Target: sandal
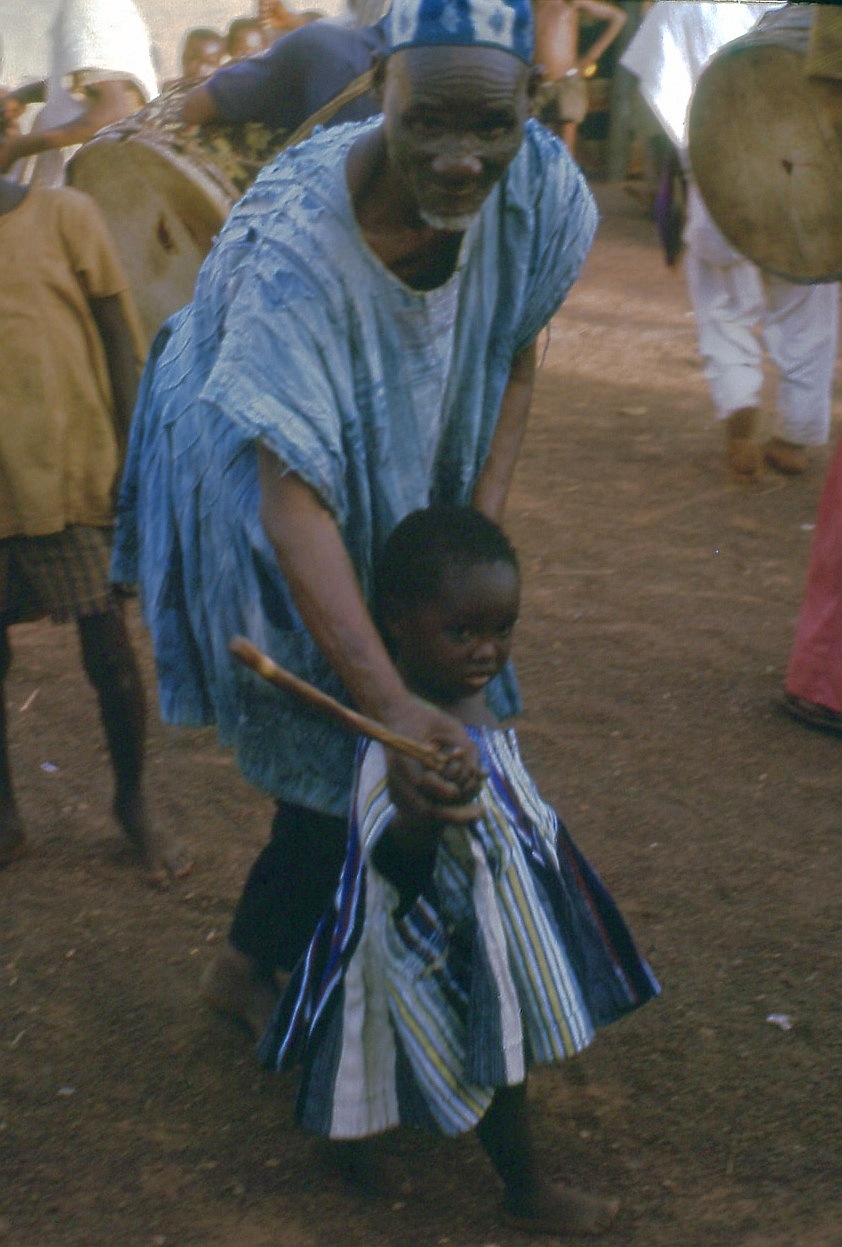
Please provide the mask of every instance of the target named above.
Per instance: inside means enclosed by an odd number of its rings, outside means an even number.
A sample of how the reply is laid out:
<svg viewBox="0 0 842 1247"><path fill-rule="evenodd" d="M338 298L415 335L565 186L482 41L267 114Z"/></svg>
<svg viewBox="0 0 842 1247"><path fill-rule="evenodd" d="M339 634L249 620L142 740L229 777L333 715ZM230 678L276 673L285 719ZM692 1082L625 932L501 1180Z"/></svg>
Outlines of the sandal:
<svg viewBox="0 0 842 1247"><path fill-rule="evenodd" d="M813 728L837 735L842 736L842 714L818 703L790 694L786 693L782 702L782 706L785 711L800 722Z"/></svg>

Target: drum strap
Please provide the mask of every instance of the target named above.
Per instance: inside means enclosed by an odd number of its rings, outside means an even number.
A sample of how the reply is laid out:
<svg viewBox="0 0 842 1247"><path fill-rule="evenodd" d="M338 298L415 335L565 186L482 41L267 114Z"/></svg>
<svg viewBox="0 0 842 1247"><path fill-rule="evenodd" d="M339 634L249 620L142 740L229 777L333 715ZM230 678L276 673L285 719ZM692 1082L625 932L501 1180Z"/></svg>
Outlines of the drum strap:
<svg viewBox="0 0 842 1247"><path fill-rule="evenodd" d="M374 78L374 70L368 70L350 82L344 89L322 106L284 140L283 149L294 146L309 137L315 128L329 120L347 104L352 102L367 92L371 86Z"/></svg>

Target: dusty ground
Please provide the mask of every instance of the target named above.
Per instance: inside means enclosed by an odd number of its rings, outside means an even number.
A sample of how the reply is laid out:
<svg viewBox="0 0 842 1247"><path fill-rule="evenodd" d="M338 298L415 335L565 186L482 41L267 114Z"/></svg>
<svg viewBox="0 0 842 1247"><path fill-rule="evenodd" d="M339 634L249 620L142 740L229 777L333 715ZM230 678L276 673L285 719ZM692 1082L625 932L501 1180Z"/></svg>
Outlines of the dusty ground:
<svg viewBox="0 0 842 1247"><path fill-rule="evenodd" d="M826 451L804 479L739 490L722 473L681 276L664 269L649 224L620 192L604 189L605 220L586 274L553 328L510 518L526 571L526 606L516 649L527 702L521 739L540 781L614 891L664 984L663 999L605 1034L576 1064L535 1077L532 1095L548 1165L583 1184L623 1194L623 1212L605 1247L838 1247L842 1242L842 1186L839 1157L842 985L839 967L842 743L795 725L775 708L794 626ZM197 979L224 933L243 879L269 825L270 802L247 788L209 734L153 728L149 766L159 816L180 831L198 855L194 876L163 895L148 890L126 863L108 816L109 785L94 704L80 672L73 633L38 624L18 629L9 697L14 766L35 852L0 875L0 1245L9 1247L521 1247L529 1240L498 1224L498 1191L475 1140L399 1139L394 1147L414 1180L414 1194L385 1202L355 1200L323 1171L310 1143L290 1124L295 1079L276 1080L258 1068L245 1036L196 1002Z"/></svg>

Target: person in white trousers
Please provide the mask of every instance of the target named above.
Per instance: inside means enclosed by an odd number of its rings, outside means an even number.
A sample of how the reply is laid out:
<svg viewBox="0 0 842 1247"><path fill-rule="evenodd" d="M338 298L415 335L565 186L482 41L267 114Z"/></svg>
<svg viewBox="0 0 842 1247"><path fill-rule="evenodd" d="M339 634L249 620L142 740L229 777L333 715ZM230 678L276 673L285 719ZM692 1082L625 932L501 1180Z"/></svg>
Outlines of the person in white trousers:
<svg viewBox="0 0 842 1247"><path fill-rule="evenodd" d="M766 466L785 474L803 473L808 463L807 447L825 444L829 435L832 385L838 338L838 284L798 285L760 270L729 244L711 219L693 179L688 157L687 118L694 87L707 63L724 44L752 29L764 12L779 5L687 0L659 0L650 10L622 58L621 65L639 77L640 90L677 149L689 181L684 266L697 327L700 352L717 419L724 425L726 462L738 481L755 481ZM760 441L764 349L778 377L774 422L767 441Z"/></svg>

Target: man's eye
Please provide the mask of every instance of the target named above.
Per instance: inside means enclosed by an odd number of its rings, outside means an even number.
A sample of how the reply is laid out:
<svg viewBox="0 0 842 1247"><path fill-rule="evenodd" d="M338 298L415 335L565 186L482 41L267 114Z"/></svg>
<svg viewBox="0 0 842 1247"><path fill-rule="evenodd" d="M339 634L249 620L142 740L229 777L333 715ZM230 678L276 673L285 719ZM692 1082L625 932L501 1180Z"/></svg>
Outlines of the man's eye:
<svg viewBox="0 0 842 1247"><path fill-rule="evenodd" d="M446 128L446 123L442 120L429 117L413 117L407 122L408 128L414 133L422 137L434 137L439 136L445 132Z"/></svg>
<svg viewBox="0 0 842 1247"><path fill-rule="evenodd" d="M504 137L510 133L514 127L514 123L507 120L496 119L489 120L479 125L477 131L480 137L484 139L494 139Z"/></svg>

